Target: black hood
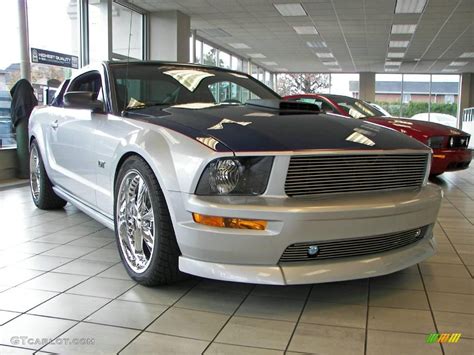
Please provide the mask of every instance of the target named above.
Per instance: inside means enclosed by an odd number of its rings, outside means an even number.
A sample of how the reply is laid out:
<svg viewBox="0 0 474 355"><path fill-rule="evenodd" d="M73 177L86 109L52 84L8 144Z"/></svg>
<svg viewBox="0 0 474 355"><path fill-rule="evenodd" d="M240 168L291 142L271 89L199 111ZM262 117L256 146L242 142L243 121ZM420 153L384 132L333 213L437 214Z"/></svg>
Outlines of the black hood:
<svg viewBox="0 0 474 355"><path fill-rule="evenodd" d="M286 110L268 108L251 105L219 105L211 107L196 109L192 109L180 107L170 107L160 111L152 108L129 114L131 117L169 128L203 142L208 138L213 138L220 143L212 145L214 150L239 152L252 151L283 151L321 149L375 150L384 149L429 149L416 140L393 130L385 128L360 120L335 117L310 111Z"/></svg>

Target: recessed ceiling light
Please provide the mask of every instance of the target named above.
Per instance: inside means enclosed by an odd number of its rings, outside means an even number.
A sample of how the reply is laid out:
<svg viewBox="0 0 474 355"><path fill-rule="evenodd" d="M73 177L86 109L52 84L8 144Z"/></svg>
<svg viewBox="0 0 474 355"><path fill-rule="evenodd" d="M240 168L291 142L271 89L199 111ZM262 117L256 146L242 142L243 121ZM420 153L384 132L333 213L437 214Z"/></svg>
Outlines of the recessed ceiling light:
<svg viewBox="0 0 474 355"><path fill-rule="evenodd" d="M409 41L390 41L389 43L389 47L400 48L404 47L408 47L409 43Z"/></svg>
<svg viewBox="0 0 474 355"><path fill-rule="evenodd" d="M263 65L272 66L278 65L276 62L272 61L262 61L262 63Z"/></svg>
<svg viewBox="0 0 474 355"><path fill-rule="evenodd" d="M247 55L252 58L266 58L266 56L260 53L248 53Z"/></svg>
<svg viewBox="0 0 474 355"><path fill-rule="evenodd" d="M456 72L459 70L452 68L446 68L441 70L443 71L441 72Z"/></svg>
<svg viewBox="0 0 474 355"><path fill-rule="evenodd" d="M303 7L300 3L290 3L288 4L274 4L274 7L279 11L282 16L307 16L307 14Z"/></svg>
<svg viewBox="0 0 474 355"><path fill-rule="evenodd" d="M415 24L393 24L391 29L391 33L394 34L412 34L415 32L417 25Z"/></svg>
<svg viewBox="0 0 474 355"><path fill-rule="evenodd" d="M318 32L314 26L293 26L294 30L299 34L301 35L305 35L318 34Z"/></svg>
<svg viewBox="0 0 474 355"><path fill-rule="evenodd" d="M289 70L286 68L276 68L274 69L278 72L286 72Z"/></svg>
<svg viewBox="0 0 474 355"><path fill-rule="evenodd" d="M397 68L385 68L385 72L398 72L399 69Z"/></svg>
<svg viewBox="0 0 474 355"><path fill-rule="evenodd" d="M399 14L404 13L421 13L423 10L425 6L426 2L426 0L397 0L396 2L395 13Z"/></svg>
<svg viewBox="0 0 474 355"><path fill-rule="evenodd" d="M400 61L387 61L386 63L385 61L385 66L400 66L402 62Z"/></svg>
<svg viewBox="0 0 474 355"><path fill-rule="evenodd" d="M403 58L405 54L406 53L400 52L388 52L387 55L388 58Z"/></svg>
<svg viewBox="0 0 474 355"><path fill-rule="evenodd" d="M342 69L338 67L339 68L329 68L330 71L342 71Z"/></svg>
<svg viewBox="0 0 474 355"><path fill-rule="evenodd" d="M463 66L468 64L468 62L464 62L454 61L450 63L449 66Z"/></svg>
<svg viewBox="0 0 474 355"><path fill-rule="evenodd" d="M329 62L323 62L323 65L332 66L337 66L338 64L338 62L336 61L333 61Z"/></svg>
<svg viewBox="0 0 474 355"><path fill-rule="evenodd" d="M462 54L458 57L461 58L474 58L474 52L466 52Z"/></svg>
<svg viewBox="0 0 474 355"><path fill-rule="evenodd" d="M230 46L236 49L247 49L252 48L250 47L244 43L229 43Z"/></svg>
<svg viewBox="0 0 474 355"><path fill-rule="evenodd" d="M313 48L323 48L327 47L327 44L323 41L307 41L306 43L308 47Z"/></svg>
<svg viewBox="0 0 474 355"><path fill-rule="evenodd" d="M317 52L316 55L320 58L332 58L334 57L332 53L328 52Z"/></svg>

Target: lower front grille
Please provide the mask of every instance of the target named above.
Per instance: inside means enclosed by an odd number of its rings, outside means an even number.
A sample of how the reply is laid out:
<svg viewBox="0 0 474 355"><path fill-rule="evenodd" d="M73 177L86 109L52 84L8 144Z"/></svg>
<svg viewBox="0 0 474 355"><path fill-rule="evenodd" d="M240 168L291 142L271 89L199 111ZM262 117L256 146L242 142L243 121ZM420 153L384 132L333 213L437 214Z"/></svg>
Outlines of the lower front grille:
<svg viewBox="0 0 474 355"><path fill-rule="evenodd" d="M286 248L280 259L280 263L287 262L314 261L319 260L349 257L379 253L389 251L409 245L422 239L427 232L428 226L418 228L400 232L368 237L338 240L306 242L292 244Z"/></svg>

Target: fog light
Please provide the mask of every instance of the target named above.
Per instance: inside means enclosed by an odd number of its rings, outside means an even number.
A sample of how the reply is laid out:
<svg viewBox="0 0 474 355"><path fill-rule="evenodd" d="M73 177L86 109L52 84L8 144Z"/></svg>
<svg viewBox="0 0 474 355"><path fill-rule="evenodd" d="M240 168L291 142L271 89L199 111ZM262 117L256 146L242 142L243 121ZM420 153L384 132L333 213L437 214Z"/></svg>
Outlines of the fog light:
<svg viewBox="0 0 474 355"><path fill-rule="evenodd" d="M256 220L236 218L225 217L211 216L193 213L193 220L197 223L210 226L217 227L225 228L244 229L261 230L265 230L267 225L267 221L261 220Z"/></svg>

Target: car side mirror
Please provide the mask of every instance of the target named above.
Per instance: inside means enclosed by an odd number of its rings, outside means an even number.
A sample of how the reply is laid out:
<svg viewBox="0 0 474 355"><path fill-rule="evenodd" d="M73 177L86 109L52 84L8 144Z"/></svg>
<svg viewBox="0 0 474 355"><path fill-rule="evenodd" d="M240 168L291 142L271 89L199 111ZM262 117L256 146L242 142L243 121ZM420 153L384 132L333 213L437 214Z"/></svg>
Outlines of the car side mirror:
<svg viewBox="0 0 474 355"><path fill-rule="evenodd" d="M87 91L73 91L65 93L63 100L65 108L69 108L84 109L88 109L95 113L99 113L104 112L104 105L102 101L96 99L96 93Z"/></svg>

